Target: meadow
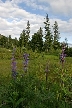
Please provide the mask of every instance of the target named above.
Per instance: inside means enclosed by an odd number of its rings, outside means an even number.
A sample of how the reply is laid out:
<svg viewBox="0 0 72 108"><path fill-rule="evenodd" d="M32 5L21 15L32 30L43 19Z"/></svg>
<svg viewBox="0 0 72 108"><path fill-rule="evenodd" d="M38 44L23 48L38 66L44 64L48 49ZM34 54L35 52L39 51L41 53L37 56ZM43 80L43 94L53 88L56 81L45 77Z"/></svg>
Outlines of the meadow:
<svg viewBox="0 0 72 108"><path fill-rule="evenodd" d="M23 60L22 53L21 55L18 51L16 54L17 69L16 70L18 74L17 75L16 79L13 79L11 75L12 74L11 69L11 63L12 51L9 51L5 49L1 49L0 52L0 108L72 108L72 57L67 57L66 56L65 61L63 68L61 62L60 64L59 56L56 56L44 53L40 53L29 51L27 52L31 55L29 56L28 71L26 72L24 71L23 66Z"/></svg>

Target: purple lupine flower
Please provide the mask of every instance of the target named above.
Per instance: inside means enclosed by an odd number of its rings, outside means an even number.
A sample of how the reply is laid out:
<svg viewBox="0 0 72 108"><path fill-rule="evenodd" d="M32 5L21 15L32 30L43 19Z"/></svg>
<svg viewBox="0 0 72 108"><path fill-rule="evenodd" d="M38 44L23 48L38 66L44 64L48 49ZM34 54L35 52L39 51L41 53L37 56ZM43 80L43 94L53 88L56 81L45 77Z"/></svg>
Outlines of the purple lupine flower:
<svg viewBox="0 0 72 108"><path fill-rule="evenodd" d="M12 70L12 76L15 80L17 74L16 70L16 66L15 53L15 49L16 51L15 47L13 50L12 57L12 64L11 62Z"/></svg>
<svg viewBox="0 0 72 108"><path fill-rule="evenodd" d="M29 59L29 54L25 53L23 56L24 60L24 64L23 62L24 67L24 71L27 72Z"/></svg>
<svg viewBox="0 0 72 108"><path fill-rule="evenodd" d="M61 53L60 56L60 62L64 63L62 62L64 62L64 57L65 59L64 53Z"/></svg>
<svg viewBox="0 0 72 108"><path fill-rule="evenodd" d="M65 44L63 44L62 47L62 51L60 55L60 61L62 64L63 67L63 63L65 62L66 53L65 55Z"/></svg>
<svg viewBox="0 0 72 108"><path fill-rule="evenodd" d="M15 58L12 58L12 71L16 71L16 63Z"/></svg>

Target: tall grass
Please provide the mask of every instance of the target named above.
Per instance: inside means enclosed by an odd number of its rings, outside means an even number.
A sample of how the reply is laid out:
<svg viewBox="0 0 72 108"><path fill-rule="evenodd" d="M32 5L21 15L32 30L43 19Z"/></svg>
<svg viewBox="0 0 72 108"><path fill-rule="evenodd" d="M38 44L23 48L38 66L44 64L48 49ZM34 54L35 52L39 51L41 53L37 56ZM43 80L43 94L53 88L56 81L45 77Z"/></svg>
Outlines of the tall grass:
<svg viewBox="0 0 72 108"><path fill-rule="evenodd" d="M1 59L0 62L0 107L2 108L6 107L4 108L71 108L72 106L72 58L66 58L66 63L65 61L64 66L63 70L62 67L60 63L59 58L58 56L48 55L29 52L30 54L30 58L28 66L28 70L27 73L24 72L23 67L23 62L22 57L20 60L18 59L16 60L17 64L17 70L18 74L16 80L13 80L11 77L11 60L7 59ZM46 72L45 70L46 68L48 62L48 66L49 70L47 76L47 83L46 80Z"/></svg>

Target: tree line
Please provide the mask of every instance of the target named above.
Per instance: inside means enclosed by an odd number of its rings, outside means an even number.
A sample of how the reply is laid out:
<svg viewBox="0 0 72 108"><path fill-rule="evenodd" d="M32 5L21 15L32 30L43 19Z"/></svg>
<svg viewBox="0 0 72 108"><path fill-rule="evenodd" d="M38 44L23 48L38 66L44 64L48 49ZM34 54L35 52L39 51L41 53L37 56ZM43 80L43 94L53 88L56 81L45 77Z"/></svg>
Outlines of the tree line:
<svg viewBox="0 0 72 108"><path fill-rule="evenodd" d="M61 49L61 47L62 43L59 42L60 36L59 29L57 21L55 21L53 27L52 25L53 30L53 34L50 27L50 23L49 18L47 13L45 19L44 17L45 21L43 22L44 24L44 33L42 27L40 27L38 31L32 35L32 38L30 38L30 23L28 20L27 23L26 29L23 29L20 35L19 40L15 37L15 39L12 39L10 34L8 37L4 36L3 37L0 33L0 47L4 47L9 49L13 48L13 46L19 47L20 48L20 52L21 52L21 48L24 47L29 50L30 49L32 49L32 51L36 51L41 52L43 51L48 52L52 49L56 50L55 51L59 49ZM71 56L72 48L68 48L67 39L65 39L66 51L67 54Z"/></svg>

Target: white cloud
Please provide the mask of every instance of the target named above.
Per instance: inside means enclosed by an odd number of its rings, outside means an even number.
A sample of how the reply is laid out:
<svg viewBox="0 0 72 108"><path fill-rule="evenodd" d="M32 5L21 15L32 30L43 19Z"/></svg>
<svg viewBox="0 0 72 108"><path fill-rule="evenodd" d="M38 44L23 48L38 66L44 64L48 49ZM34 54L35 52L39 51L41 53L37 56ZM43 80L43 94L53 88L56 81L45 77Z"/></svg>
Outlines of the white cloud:
<svg viewBox="0 0 72 108"><path fill-rule="evenodd" d="M49 9L49 8L41 4L40 3L39 5L37 0L12 0L11 2L16 4L23 3L24 3L28 6L32 7L34 9L38 9L48 11Z"/></svg>
<svg viewBox="0 0 72 108"><path fill-rule="evenodd" d="M17 6L12 4L12 3L8 1L4 3L0 3L0 7L1 5L0 10L1 14L0 17L0 21L2 26L0 26L0 33L6 36L11 35L13 36L11 37L15 37L15 36L19 37L21 32L22 32L22 30L26 28L26 24L29 19L31 26L31 30L34 29L33 32L30 33L36 32L40 25L41 26L42 25L42 21L43 17L35 14L31 14L31 13L24 11L26 10L21 9ZM9 9L6 7L11 7Z"/></svg>
<svg viewBox="0 0 72 108"><path fill-rule="evenodd" d="M54 12L58 14L59 13L60 14L69 15L71 12L72 8L72 1L70 0L59 0L57 1L55 0L51 2L50 5L53 11ZM72 15L72 14L71 14L71 15Z"/></svg>
<svg viewBox="0 0 72 108"><path fill-rule="evenodd" d="M72 16L72 0L39 0L39 3L45 3L49 5L49 11L53 11L51 12L58 14L56 15L60 14L68 16L68 15L71 16Z"/></svg>
<svg viewBox="0 0 72 108"><path fill-rule="evenodd" d="M72 17L72 0L12 0L11 2L14 4L22 3L23 2L28 6L33 7L31 8L43 10L47 12L52 12L52 13L66 15L66 16L71 15ZM46 5L45 6L45 4L46 4Z"/></svg>
<svg viewBox="0 0 72 108"><path fill-rule="evenodd" d="M40 26L41 27L43 28L44 26L43 21L44 23L44 17L46 16L44 16L33 14L21 8L17 5L20 2L24 2L28 3L28 5L33 7L33 9L35 5L35 8L38 8L38 5L40 10L41 9L43 9L43 5L39 5L36 4L39 2L45 2L49 4L50 4L51 8L51 10L52 8L54 12L55 10L53 9L55 9L60 12L63 11L61 12L66 12L67 15L70 11L72 7L71 7L70 3L67 5L68 2L64 0L60 1L62 0L47 0L43 1L43 0L38 1L34 0L30 0L30 2L26 0L13 0L10 2L11 1L7 1L4 3L0 1L0 26L1 24L0 29L0 34L2 34L6 36L11 35L12 35L12 38L16 37L19 38L20 34L22 31L22 30L26 28L26 24L29 19L30 23L31 29L31 34L36 33ZM67 32L70 36L72 33L72 21L71 17L68 21L65 21L61 19L56 18L52 18L50 19L51 27L54 23L54 21L57 21L59 26L59 29L60 33L67 34ZM68 11L66 6L68 6L69 7L70 5L70 9L68 9ZM32 3L34 2L34 4L30 4ZM61 8L65 7L64 8L64 9ZM67 0L69 1L71 0Z"/></svg>

